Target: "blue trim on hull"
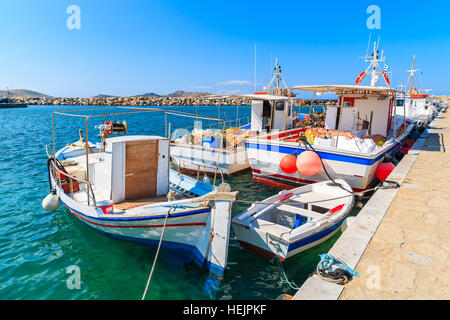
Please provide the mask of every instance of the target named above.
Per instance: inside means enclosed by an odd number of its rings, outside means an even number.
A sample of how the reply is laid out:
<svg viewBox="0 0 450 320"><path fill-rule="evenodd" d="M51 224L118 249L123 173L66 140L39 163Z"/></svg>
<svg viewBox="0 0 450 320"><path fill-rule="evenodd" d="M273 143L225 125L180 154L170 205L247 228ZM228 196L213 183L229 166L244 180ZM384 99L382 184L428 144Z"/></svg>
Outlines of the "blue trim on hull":
<svg viewBox="0 0 450 320"><path fill-rule="evenodd" d="M336 230L338 228L339 228L343 221L347 216L346 214L340 221L337 222L337 223L322 231L305 238L293 243L289 244L288 249L288 253L296 249L304 246L308 244L321 239L325 237Z"/></svg>
<svg viewBox="0 0 450 320"><path fill-rule="evenodd" d="M381 159L387 154L391 153L399 144L398 142L391 147L384 152L383 152L374 159L370 159L353 156L343 155L329 152L317 151L320 157L325 160L331 160L366 165L371 165ZM286 154L290 154L295 153L298 155L307 149L300 147L289 147L276 145L253 143L247 143L247 148L281 153Z"/></svg>

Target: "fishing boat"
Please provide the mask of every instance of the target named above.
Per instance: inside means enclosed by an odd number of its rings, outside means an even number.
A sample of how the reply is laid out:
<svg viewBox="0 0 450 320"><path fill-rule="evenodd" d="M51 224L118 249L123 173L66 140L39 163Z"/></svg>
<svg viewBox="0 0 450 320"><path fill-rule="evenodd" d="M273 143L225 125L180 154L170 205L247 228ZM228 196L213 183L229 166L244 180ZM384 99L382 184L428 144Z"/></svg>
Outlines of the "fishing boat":
<svg viewBox="0 0 450 320"><path fill-rule="evenodd" d="M284 190L278 194L252 206L232 219L232 226L238 240L243 247L255 253L268 258L278 257L282 261L326 241L338 231L340 226L354 205L354 197L351 192L351 187L342 178L335 181L327 181L296 188L288 191Z"/></svg>
<svg viewBox="0 0 450 320"><path fill-rule="evenodd" d="M9 91L7 88L7 96L5 97L3 96L2 98L0 95L0 108L26 108L27 106L27 104L23 103L17 103L12 100L9 96Z"/></svg>
<svg viewBox="0 0 450 320"><path fill-rule="evenodd" d="M370 62L368 68L359 75L354 85L309 85L295 86L289 89L313 92L313 101L315 93L335 93L338 97L338 104L327 106L325 120L311 127L300 127L261 134L246 140L248 156L254 180L282 189L289 189L301 185L319 182L331 179L344 179L356 191L362 191L370 188L371 184L376 182L376 171L379 164L388 156L393 155L400 150L414 124L396 114L396 95L401 92L390 87L388 75L385 71L377 72L380 62L384 62L383 52L379 53L378 46L374 43L374 53L366 56L366 61ZM373 76L370 85L360 85L366 74ZM376 86L380 75L385 79L387 86ZM273 98L273 104L282 103L283 99Z"/></svg>
<svg viewBox="0 0 450 320"><path fill-rule="evenodd" d="M239 118L239 107L236 106L236 120L224 120L220 118L220 101L225 97L229 98L233 96L213 97L219 101L217 122L220 128L215 128L197 125L190 128L180 128L175 130L170 134L171 140L171 157L180 167L182 172L194 174L199 171L212 175L217 169L227 176L242 172L250 168L247 153L245 139L255 136L259 133L288 128L292 128L296 117L292 111L292 105L288 105L287 89L282 87L283 83L287 87L281 76L282 72L281 67L276 60L272 79L262 92L257 92L253 95L247 95L239 97L252 97L251 118ZM281 101L276 105L269 103L275 95ZM202 116L197 116L197 120L201 120Z"/></svg>
<svg viewBox="0 0 450 320"><path fill-rule="evenodd" d="M215 275L222 276L227 263L228 246L232 203L236 197L236 192L231 192L229 185L224 182L217 186L183 175L169 168L169 138L150 135L127 135L127 122L107 121L106 116L125 116L132 113L159 112L176 114L174 112L161 109L116 107L113 111L83 115L83 111L97 112L92 109L79 109L67 111L56 111L52 113L53 150L47 146L48 170L51 193L43 200L43 207L49 210L57 209L60 202L78 219L97 231L112 237L153 246L158 246L179 252ZM55 151L54 121L56 115L60 115L85 119L86 125L84 137L79 131L80 139ZM88 120L94 117L104 117L104 122L96 127L100 130L101 141L95 143L88 140Z"/></svg>
<svg viewBox="0 0 450 320"><path fill-rule="evenodd" d="M413 62L411 70L407 70L409 73L408 83L410 84L406 94L397 98L397 115L404 116L415 123L415 127L422 130L426 128L439 111L437 107L433 102L427 92L422 92L412 84L416 73L421 74L421 70L415 69L415 54L413 57Z"/></svg>

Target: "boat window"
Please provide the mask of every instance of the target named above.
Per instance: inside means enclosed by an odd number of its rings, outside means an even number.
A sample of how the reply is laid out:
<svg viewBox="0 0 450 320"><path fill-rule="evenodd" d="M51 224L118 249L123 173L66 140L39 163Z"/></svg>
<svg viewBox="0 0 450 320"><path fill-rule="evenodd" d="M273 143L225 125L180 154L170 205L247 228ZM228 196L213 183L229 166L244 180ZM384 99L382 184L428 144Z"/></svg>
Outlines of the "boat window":
<svg viewBox="0 0 450 320"><path fill-rule="evenodd" d="M404 104L404 100L397 100L396 103L397 101L396 106L403 106Z"/></svg>
<svg viewBox="0 0 450 320"><path fill-rule="evenodd" d="M284 101L279 101L281 102L276 102L276 110L279 111L283 111L284 109Z"/></svg>

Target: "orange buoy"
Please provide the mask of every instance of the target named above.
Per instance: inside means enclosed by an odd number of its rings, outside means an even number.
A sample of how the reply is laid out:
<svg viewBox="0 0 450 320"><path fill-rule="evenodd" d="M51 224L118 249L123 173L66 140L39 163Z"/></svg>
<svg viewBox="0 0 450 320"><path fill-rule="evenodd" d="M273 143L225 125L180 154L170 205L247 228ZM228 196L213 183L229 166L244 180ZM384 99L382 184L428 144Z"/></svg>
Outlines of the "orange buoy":
<svg viewBox="0 0 450 320"><path fill-rule="evenodd" d="M386 180L386 179L394 169L395 168L394 164L390 162L385 162L387 163L380 163L377 168L376 171L376 175L379 180L382 181Z"/></svg>
<svg viewBox="0 0 450 320"><path fill-rule="evenodd" d="M297 169L296 163L297 159L295 156L288 154L283 157L280 162L280 167L282 171L289 174L294 173Z"/></svg>
<svg viewBox="0 0 450 320"><path fill-rule="evenodd" d="M311 176L316 174L321 170L322 166L321 160L318 154L312 151L303 151L298 157L296 163L297 170L303 175L307 176Z"/></svg>

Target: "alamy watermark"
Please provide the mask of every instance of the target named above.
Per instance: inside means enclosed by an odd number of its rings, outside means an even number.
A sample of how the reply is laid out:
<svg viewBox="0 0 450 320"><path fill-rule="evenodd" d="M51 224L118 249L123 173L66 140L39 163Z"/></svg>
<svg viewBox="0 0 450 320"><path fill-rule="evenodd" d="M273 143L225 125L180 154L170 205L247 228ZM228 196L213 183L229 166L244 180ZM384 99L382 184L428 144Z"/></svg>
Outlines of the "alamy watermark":
<svg viewBox="0 0 450 320"><path fill-rule="evenodd" d="M366 12L367 14L371 14L367 19L366 24L368 29L372 30L373 29L381 29L381 10L379 6L375 5L371 5L367 8Z"/></svg>
<svg viewBox="0 0 450 320"><path fill-rule="evenodd" d="M71 5L67 7L66 12L66 13L71 15L66 19L66 25L69 30L80 29L81 29L81 11L79 6L75 5Z"/></svg>
<svg viewBox="0 0 450 320"><path fill-rule="evenodd" d="M79 266L75 265L70 266L66 268L66 273L71 275L67 278L66 282L66 285L69 290L78 289L82 288L81 287L81 274Z"/></svg>
<svg viewBox="0 0 450 320"><path fill-rule="evenodd" d="M379 290L381 287L381 270L379 266L377 265L371 265L367 267L367 274L366 287L369 289L375 289Z"/></svg>

